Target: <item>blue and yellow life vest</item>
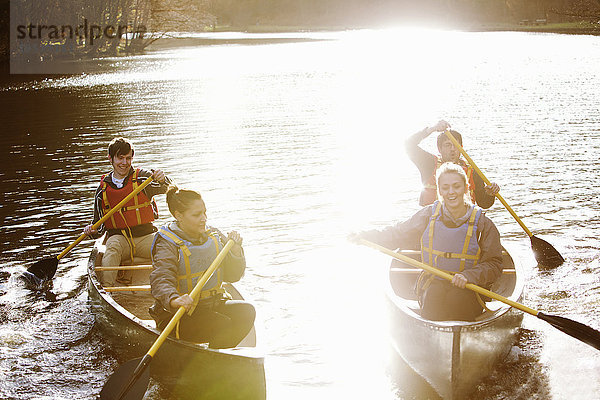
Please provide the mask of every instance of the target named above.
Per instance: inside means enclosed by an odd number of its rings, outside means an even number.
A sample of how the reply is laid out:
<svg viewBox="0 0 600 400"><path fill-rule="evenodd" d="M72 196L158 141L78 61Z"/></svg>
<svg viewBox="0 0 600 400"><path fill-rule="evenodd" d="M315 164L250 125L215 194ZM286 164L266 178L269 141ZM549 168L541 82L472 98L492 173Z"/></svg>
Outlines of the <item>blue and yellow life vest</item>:
<svg viewBox="0 0 600 400"><path fill-rule="evenodd" d="M457 273L476 265L480 257L480 249L477 240L477 226L483 210L480 207L474 206L468 221L455 228L449 228L441 220L441 212L442 204L437 200L433 205L433 212L429 220L428 225L421 238L421 252L422 262L427 264L450 272Z"/></svg>
<svg viewBox="0 0 600 400"><path fill-rule="evenodd" d="M198 280L205 272L224 246L222 244L216 231L209 233L208 239L205 243L198 245L181 238L165 225L159 229L152 245L152 254L158 235L179 247L179 260L177 282L177 290L180 295L190 293ZM225 291L222 287L222 274L220 269L217 269L203 287L200 296L201 299L225 293Z"/></svg>

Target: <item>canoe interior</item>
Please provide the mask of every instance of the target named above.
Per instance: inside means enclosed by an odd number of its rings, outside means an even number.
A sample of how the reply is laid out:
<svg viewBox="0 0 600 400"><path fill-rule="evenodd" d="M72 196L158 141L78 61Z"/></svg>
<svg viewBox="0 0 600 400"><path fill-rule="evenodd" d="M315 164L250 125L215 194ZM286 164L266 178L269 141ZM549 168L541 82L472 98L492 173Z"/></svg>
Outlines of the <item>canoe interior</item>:
<svg viewBox="0 0 600 400"><path fill-rule="evenodd" d="M485 376L489 375L495 364L509 352L522 319L521 313L498 301L489 301L485 304L491 311L486 311L473 322L459 321L430 321L421 317L420 310L415 291L415 286L421 271L394 259L389 269L387 296L392 318L390 328L392 344L404 361L428 382L442 398L449 399L465 398ZM503 275L489 290L515 301L519 301L523 290L522 271L520 264L515 262L507 251L503 251ZM420 261L420 251L402 251L403 254Z"/></svg>
<svg viewBox="0 0 600 400"><path fill-rule="evenodd" d="M211 399L263 399L267 396L264 369L264 358L261 351L257 346L256 326L249 333L235 349L211 349L204 343L193 343L169 337L157 352L150 366L152 375L161 382L176 398ZM90 302L98 327L110 342L114 351L124 358L120 361L143 356L160 334L147 310L154 302L149 290L150 259L135 259L133 265L137 268L127 272L126 277L131 280L126 284L117 281L117 271L103 270L101 263L105 246L98 240L89 261L88 270ZM231 284L225 284L226 289L234 299L244 299L239 291Z"/></svg>

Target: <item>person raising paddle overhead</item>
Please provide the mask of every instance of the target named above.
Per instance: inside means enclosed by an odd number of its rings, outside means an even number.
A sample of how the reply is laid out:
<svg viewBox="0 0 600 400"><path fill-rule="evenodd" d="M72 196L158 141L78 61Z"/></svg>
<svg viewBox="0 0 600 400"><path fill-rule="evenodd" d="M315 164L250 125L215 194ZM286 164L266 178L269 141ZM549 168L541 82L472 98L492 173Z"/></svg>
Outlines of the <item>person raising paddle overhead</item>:
<svg viewBox="0 0 600 400"><path fill-rule="evenodd" d="M102 176L94 197L94 214L92 223L84 228L83 232L93 238L97 238L106 232L108 237L106 243L106 250L102 259L102 266L118 266L128 262L133 262L134 257L150 259L150 251L153 235L156 229L152 223L158 215L156 205L152 198L156 195L165 193L170 181L160 169L149 171L132 167L134 150L130 142L120 137L111 141L108 147L108 157L113 169L110 173ZM121 209L104 222L98 229L94 229L93 224L100 220L103 216L123 199L137 188L139 184L152 175L154 181L135 196ZM119 271L116 280L126 285L130 280L126 275L127 271Z"/></svg>
<svg viewBox="0 0 600 400"><path fill-rule="evenodd" d="M495 194L499 192L500 188L496 183L491 183L487 186L483 181L461 157L460 153L444 132L451 127L446 121L440 120L435 126L426 128L410 136L405 142L405 148L410 159L416 165L420 172L423 188L419 200L419 205L424 206L431 204L435 201L437 196L436 177L436 172L441 165L446 162L451 162L460 165L465 171L469 185L469 195L472 202L485 209L489 208L494 204ZM440 154L437 156L422 149L417 145L434 132L442 132L437 138L437 147ZM450 131L450 132L462 146L462 136L456 131Z"/></svg>
<svg viewBox="0 0 600 400"><path fill-rule="evenodd" d="M480 207L471 204L469 196L467 177L462 167L452 163L444 163L437 171L437 185L440 199L422 209L406 221L379 231L375 230L352 234L349 239L360 244L360 239L368 240L390 249L415 249L420 248L422 261L434 267L442 269L454 275L451 283L424 272L419 279L417 293L421 307L421 317L432 320L459 320L472 321L483 312L483 303L474 292L465 289L467 282L482 286L489 286L502 275L502 249L499 232L491 220L485 216Z"/></svg>

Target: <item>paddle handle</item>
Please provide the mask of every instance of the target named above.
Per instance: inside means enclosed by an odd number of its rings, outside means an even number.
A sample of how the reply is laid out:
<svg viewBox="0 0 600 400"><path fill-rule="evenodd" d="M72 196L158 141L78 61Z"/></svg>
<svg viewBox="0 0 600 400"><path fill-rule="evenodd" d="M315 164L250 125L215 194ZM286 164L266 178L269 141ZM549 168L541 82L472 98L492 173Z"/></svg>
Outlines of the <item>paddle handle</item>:
<svg viewBox="0 0 600 400"><path fill-rule="evenodd" d="M96 230L100 225L118 211L130 200L152 182L153 178L149 177L141 184L127 196L114 207L110 210L91 227ZM88 236L84 233L79 236L78 239L73 242L58 255L57 258L59 260L67 254L78 244Z"/></svg>
<svg viewBox="0 0 600 400"><path fill-rule="evenodd" d="M205 272L201 278L196 284L190 293L190 295L195 302L200 293L202 288L218 267L235 243L230 239ZM186 311L185 307L181 306L164 329L147 353L147 355L153 357L175 327Z"/></svg>
<svg viewBox="0 0 600 400"><path fill-rule="evenodd" d="M418 261L411 258L388 249L377 244L361 238L360 243L368 247L370 247L412 266L423 269L437 276L452 282L453 275L439 269ZM539 312L528 307L504 297L497 294L474 284L467 283L466 288L475 292L502 302L529 314L536 316Z"/></svg>
<svg viewBox="0 0 600 400"><path fill-rule="evenodd" d="M477 166L470 156L466 152L463 148L450 132L451 131L447 130L445 132L446 135L465 158L469 164L477 173L487 185L490 185L491 183L483 173ZM497 197L507 210L514 218L519 224L529 237L533 236L532 232L528 229L517 215L504 199L498 192L495 196Z"/></svg>

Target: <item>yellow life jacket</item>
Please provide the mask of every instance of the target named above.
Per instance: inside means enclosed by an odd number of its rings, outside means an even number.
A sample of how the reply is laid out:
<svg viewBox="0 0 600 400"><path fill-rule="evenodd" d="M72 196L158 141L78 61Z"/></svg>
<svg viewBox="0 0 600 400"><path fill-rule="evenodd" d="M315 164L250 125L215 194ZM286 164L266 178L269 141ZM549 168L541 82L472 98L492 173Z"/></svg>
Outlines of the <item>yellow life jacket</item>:
<svg viewBox="0 0 600 400"><path fill-rule="evenodd" d="M207 241L199 246L181 238L165 225L159 229L151 247L154 248L158 235L179 247L179 259L177 281L177 291L181 294L189 294L192 290L196 283L208 268L224 246L222 245L217 232L211 232ZM200 299L226 293L222 285L222 274L220 269L217 269L203 287L200 293Z"/></svg>
<svg viewBox="0 0 600 400"><path fill-rule="evenodd" d="M482 208L473 205L470 217L466 222L459 226L454 228L447 227L441 220L441 214L442 202L436 201L433 206L433 211L428 224L421 238L421 252L422 262L437 268L456 273L476 265L480 257L480 249L477 240L477 226L482 213Z"/></svg>

